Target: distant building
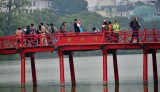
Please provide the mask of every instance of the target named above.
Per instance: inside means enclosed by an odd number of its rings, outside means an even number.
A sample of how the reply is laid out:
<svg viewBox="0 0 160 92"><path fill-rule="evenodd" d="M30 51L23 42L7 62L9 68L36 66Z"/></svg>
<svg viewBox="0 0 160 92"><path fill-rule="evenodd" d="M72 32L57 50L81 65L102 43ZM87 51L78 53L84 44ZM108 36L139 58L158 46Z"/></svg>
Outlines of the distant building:
<svg viewBox="0 0 160 92"><path fill-rule="evenodd" d="M33 11L37 10L50 9L51 7L51 3L52 5L51 1L47 0L49 1L45 0L28 0L31 2L31 6L28 6L23 9L23 11L28 12L35 12Z"/></svg>
<svg viewBox="0 0 160 92"><path fill-rule="evenodd" d="M97 0L97 6L104 6L115 5L116 4L116 0Z"/></svg>
<svg viewBox="0 0 160 92"><path fill-rule="evenodd" d="M50 9L51 7L52 1L48 0L49 1L45 0L27 0L30 1L31 5L29 6L24 7L19 10L20 11L27 13L31 12L35 12L33 11L37 10ZM5 8L1 8L0 12L4 12L8 10Z"/></svg>
<svg viewBox="0 0 160 92"><path fill-rule="evenodd" d="M134 11L134 6L129 4L127 5L118 5L106 6L102 6L100 9L96 8L95 11L96 12L101 15L107 17L129 17L133 15Z"/></svg>
<svg viewBox="0 0 160 92"><path fill-rule="evenodd" d="M154 1L156 8L156 12L159 17L160 15L160 0L156 0ZM152 2L153 2L153 1L152 0Z"/></svg>

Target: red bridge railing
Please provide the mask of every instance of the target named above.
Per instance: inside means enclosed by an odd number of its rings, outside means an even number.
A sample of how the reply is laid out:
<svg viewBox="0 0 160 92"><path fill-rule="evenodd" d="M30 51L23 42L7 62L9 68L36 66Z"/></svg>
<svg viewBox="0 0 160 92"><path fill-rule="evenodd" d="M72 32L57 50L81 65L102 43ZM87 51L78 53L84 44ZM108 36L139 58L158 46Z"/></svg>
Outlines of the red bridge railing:
<svg viewBox="0 0 160 92"><path fill-rule="evenodd" d="M76 32L61 33L49 34L43 35L39 34L33 35L23 35L22 37L10 36L1 36L0 39L0 49L18 48L23 47L27 47L44 46L50 46L55 45L59 46L70 45L90 45L107 44L129 44L136 43L135 41L139 38L139 43L159 43L160 41L160 31L157 31L154 29L150 31L148 31L145 29L144 31L140 31L138 32L138 36L133 38L133 39L132 43L130 42L132 37L133 33L132 31L120 31L119 36L120 37L116 38L116 34L115 33L111 33L97 32L96 33L90 32L74 33Z"/></svg>

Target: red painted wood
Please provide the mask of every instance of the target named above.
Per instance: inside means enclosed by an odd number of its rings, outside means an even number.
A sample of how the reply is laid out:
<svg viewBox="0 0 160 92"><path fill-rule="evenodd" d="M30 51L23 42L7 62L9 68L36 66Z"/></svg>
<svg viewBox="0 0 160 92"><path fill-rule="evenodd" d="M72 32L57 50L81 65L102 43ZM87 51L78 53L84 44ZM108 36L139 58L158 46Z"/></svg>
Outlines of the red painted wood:
<svg viewBox="0 0 160 92"><path fill-rule="evenodd" d="M70 69L71 77L72 85L75 85L76 84L75 73L74 68L73 55L71 52L69 55L69 59Z"/></svg>
<svg viewBox="0 0 160 92"><path fill-rule="evenodd" d="M60 62L59 60L60 64L60 85L63 86L65 85L65 81L64 72L64 63L63 52L59 51L59 58Z"/></svg>
<svg viewBox="0 0 160 92"><path fill-rule="evenodd" d="M107 51L105 50L102 51L103 57L103 83L105 86L108 82L108 78L107 65Z"/></svg>
<svg viewBox="0 0 160 92"><path fill-rule="evenodd" d="M76 33L72 32L64 33L59 33L43 35L23 35L20 40L21 44L17 44L18 40L16 36L0 36L0 55L13 54L20 53L21 59L21 84L25 86L25 53L36 52L50 52L54 51L59 50L60 68L60 81L61 85L64 85L65 81L64 74L64 68L63 51L86 51L99 50L103 49L102 53L103 55L103 80L104 84L107 84L108 79L107 70L107 54L106 50L112 50L110 49L118 50L122 49L123 50L132 50L137 49L141 50L145 49L143 55L143 78L144 82L148 82L148 61L147 50L160 50L160 31L155 30L151 31L147 31L146 29L143 31L139 31L139 36L140 42L138 43L130 43L130 42L132 35L132 31L120 31L119 36L119 43L113 43L115 39L114 37L114 33L110 35L108 33L102 32L93 33L89 32ZM154 80L158 80L157 76L158 76L157 70L156 55L155 53L152 53L153 61L153 70ZM117 57L116 54L113 54L115 80L119 80L118 71L117 61ZM72 83L76 82L75 81L74 66L72 61L73 57L74 56L69 56L70 60L71 74ZM36 70L31 73L33 73L34 79L33 77L33 82L36 83L36 72L35 74ZM31 60L31 64L32 68L34 68L35 63L32 56ZM111 41L107 41L106 39L109 35L112 38ZM47 44L43 44L43 39L45 39L48 38L47 40ZM37 43L38 41L39 39L39 43Z"/></svg>
<svg viewBox="0 0 160 92"><path fill-rule="evenodd" d="M147 50L144 50L143 53L143 78L144 84L147 84L148 80L148 54Z"/></svg>
<svg viewBox="0 0 160 92"><path fill-rule="evenodd" d="M157 81L158 83L158 75L157 68L157 64L156 51L153 51L152 54L152 58L153 62L152 60L153 64L153 76L155 84Z"/></svg>
<svg viewBox="0 0 160 92"><path fill-rule="evenodd" d="M21 59L21 86L24 87L25 87L26 77L26 73L25 60L25 53L22 52L20 55Z"/></svg>
<svg viewBox="0 0 160 92"><path fill-rule="evenodd" d="M114 72L115 82L116 84L119 83L119 79L118 68L117 59L117 55L116 50L113 54L113 62Z"/></svg>
<svg viewBox="0 0 160 92"><path fill-rule="evenodd" d="M37 82L36 73L35 60L35 56L36 55L32 54L31 59L31 64L32 76L33 85L36 86L37 86Z"/></svg>

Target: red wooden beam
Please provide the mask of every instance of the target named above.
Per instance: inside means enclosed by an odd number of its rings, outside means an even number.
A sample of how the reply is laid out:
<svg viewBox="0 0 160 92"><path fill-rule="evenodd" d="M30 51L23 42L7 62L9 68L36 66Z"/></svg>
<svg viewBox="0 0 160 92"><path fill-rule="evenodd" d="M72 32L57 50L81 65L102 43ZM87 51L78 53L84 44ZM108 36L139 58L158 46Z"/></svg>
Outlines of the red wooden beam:
<svg viewBox="0 0 160 92"><path fill-rule="evenodd" d="M59 60L60 66L60 85L63 86L65 85L65 81L64 72L64 63L63 52L61 51L58 52L59 58L60 62Z"/></svg>
<svg viewBox="0 0 160 92"><path fill-rule="evenodd" d="M31 56L31 64L32 76L33 86L37 86L37 82L36 73L35 60L35 55L33 53Z"/></svg>
<svg viewBox="0 0 160 92"><path fill-rule="evenodd" d="M25 53L21 52L23 53L20 53L21 61L21 87L25 87L26 77L26 73L25 60Z"/></svg>
<svg viewBox="0 0 160 92"><path fill-rule="evenodd" d="M107 51L106 50L102 50L103 58L103 83L105 86L108 82L108 78L107 65Z"/></svg>

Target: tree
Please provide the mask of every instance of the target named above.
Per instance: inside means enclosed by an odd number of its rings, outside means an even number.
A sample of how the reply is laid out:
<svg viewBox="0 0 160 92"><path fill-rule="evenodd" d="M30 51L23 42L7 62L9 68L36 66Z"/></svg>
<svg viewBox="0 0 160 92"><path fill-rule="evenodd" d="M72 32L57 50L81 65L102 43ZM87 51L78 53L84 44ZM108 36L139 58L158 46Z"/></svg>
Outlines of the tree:
<svg viewBox="0 0 160 92"><path fill-rule="evenodd" d="M141 6L147 5L145 3L141 1L137 1L135 4L136 7Z"/></svg>
<svg viewBox="0 0 160 92"><path fill-rule="evenodd" d="M11 29L14 24L13 22L13 18L18 15L16 15L17 13L17 11L23 7L24 7L30 4L31 3L27 0L7 0L3 1L1 0L0 2L1 6L1 10L2 9L4 10L2 11L5 15L4 21L7 23L3 25L4 27L4 35L8 35L12 33L11 31L13 30Z"/></svg>
<svg viewBox="0 0 160 92"><path fill-rule="evenodd" d="M153 16L155 13L155 7L153 6L146 5L144 6L140 6L135 8L134 13L134 14L138 16L143 17Z"/></svg>
<svg viewBox="0 0 160 92"><path fill-rule="evenodd" d="M54 0L52 3L52 9L54 9L54 12L55 10L58 15L75 14L83 11L84 11L88 10L87 9L88 4L86 0Z"/></svg>

